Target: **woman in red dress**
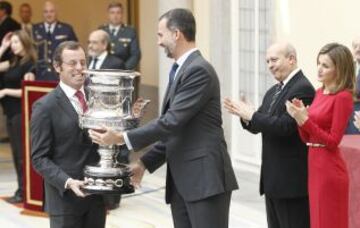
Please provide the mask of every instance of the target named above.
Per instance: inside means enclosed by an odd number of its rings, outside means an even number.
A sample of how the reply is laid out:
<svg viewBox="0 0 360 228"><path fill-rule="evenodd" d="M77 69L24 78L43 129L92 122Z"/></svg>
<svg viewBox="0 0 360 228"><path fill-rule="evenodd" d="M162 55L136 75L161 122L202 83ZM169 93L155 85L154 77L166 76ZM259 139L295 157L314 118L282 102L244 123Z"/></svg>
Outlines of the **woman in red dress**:
<svg viewBox="0 0 360 228"><path fill-rule="evenodd" d="M347 168L338 147L343 136L353 109L353 97L355 81L355 75L353 59L350 50L341 44L331 43L324 46L320 51L317 58L318 74L318 79L323 85L316 93L314 100L310 107L305 107L301 101L295 99L286 103L288 113L297 121L302 140L309 146L308 161L309 176L308 180L311 228L348 228L348 203L349 181Z"/></svg>

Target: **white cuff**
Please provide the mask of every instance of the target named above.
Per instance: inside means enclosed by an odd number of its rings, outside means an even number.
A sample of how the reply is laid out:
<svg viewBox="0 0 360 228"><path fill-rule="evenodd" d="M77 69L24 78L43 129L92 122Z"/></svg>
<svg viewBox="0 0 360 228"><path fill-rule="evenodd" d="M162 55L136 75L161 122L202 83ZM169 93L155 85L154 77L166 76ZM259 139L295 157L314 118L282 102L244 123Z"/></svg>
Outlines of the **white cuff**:
<svg viewBox="0 0 360 228"><path fill-rule="evenodd" d="M68 183L70 180L74 180L72 178L68 178L65 183L64 188L67 189L68 189Z"/></svg>
<svg viewBox="0 0 360 228"><path fill-rule="evenodd" d="M133 147L128 137L127 132L123 132L123 134L124 140L128 150L130 151L133 150Z"/></svg>

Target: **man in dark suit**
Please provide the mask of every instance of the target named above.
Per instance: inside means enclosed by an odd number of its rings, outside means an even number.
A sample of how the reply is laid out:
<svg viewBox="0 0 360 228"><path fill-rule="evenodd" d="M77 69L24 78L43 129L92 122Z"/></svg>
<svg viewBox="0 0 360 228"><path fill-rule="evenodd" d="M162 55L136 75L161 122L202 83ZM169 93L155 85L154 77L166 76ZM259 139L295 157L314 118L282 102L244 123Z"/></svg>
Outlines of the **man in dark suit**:
<svg viewBox="0 0 360 228"><path fill-rule="evenodd" d="M113 54L124 61L125 65L125 69L130 70L135 70L139 63L141 57L141 53L136 32L134 28L123 23L123 7L121 3L115 2L111 2L108 7L108 15L109 23L101 26L99 28L105 31L109 34L111 41L111 48L110 53Z"/></svg>
<svg viewBox="0 0 360 228"><path fill-rule="evenodd" d="M58 80L56 73L52 67L52 60L53 54L57 46L61 43L65 41L76 41L78 40L72 26L66 23L61 22L57 20L57 14L55 6L51 1L45 1L43 11L44 22L38 23L33 26L33 38L38 49L39 62L37 66L36 73L36 80Z"/></svg>
<svg viewBox="0 0 360 228"><path fill-rule="evenodd" d="M91 141L87 134L79 127L78 118L78 113L83 113L86 108L84 90L85 75L81 72L86 69L86 63L85 52L77 42L71 41L60 43L54 54L54 68L59 74L60 82L57 88L48 94L40 99L34 104L33 109L31 123L31 144L32 152L31 156L34 169L44 178L45 192L44 206L50 217L50 228L81 227L103 228L105 225L105 220L106 216L104 202L100 195L93 195L85 196L81 189L83 185L83 170L86 165L97 162L99 157L96 151L97 147Z"/></svg>
<svg viewBox="0 0 360 228"><path fill-rule="evenodd" d="M114 55L109 53L108 50L109 50L110 38L108 34L105 31L101 30L96 30L91 33L90 33L88 41L88 55L90 58L89 65L89 69L124 69L124 62L119 58Z"/></svg>
<svg viewBox="0 0 360 228"><path fill-rule="evenodd" d="M195 43L195 20L191 12L185 9L172 9L160 17L158 28L158 44L162 47L169 58L173 58L175 62L171 71L167 91L163 103L160 117L141 127L124 133L105 128L104 134L90 130L90 137L99 144L121 144L126 140L128 148L137 150L156 142L156 144L132 166L135 184L141 179L145 169L153 172L167 161L166 203L170 202L175 228L228 228L228 219L230 200L232 191L238 188L225 140L222 127L219 80L216 73L211 64L202 57Z"/></svg>
<svg viewBox="0 0 360 228"><path fill-rule="evenodd" d="M307 181L307 147L301 140L298 134L297 125L293 118L288 115L286 111L285 102L294 98L301 99L307 106L311 103L315 94L314 88L302 72L297 66L297 61L296 52L293 46L288 43L277 43L268 48L266 59L268 67L278 83L268 90L259 109L256 112L249 103L245 101L234 102L229 99L225 99L225 108L231 113L239 116L245 129L254 134L262 133L262 159L260 183L260 195L265 194L266 207L268 224L268 228L306 228L310 227L309 220L309 211Z"/></svg>
<svg viewBox="0 0 360 228"><path fill-rule="evenodd" d="M6 34L12 31L18 30L21 29L20 24L11 17L12 13L12 6L9 2L5 1L0 1L0 42L1 42ZM9 50L2 56L1 61L8 60L10 59L11 55Z"/></svg>

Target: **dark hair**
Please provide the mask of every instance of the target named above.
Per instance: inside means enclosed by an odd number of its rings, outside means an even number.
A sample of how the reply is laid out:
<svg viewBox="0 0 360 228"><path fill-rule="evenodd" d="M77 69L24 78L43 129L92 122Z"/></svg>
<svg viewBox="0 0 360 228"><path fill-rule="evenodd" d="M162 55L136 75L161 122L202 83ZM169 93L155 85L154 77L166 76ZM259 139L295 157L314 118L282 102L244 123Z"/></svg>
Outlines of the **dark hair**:
<svg viewBox="0 0 360 228"><path fill-rule="evenodd" d="M35 48L32 40L28 33L23 30L17 30L13 32L11 36L17 36L19 39L24 49L24 51L25 55L23 57L15 56L14 57L11 61L11 66L13 66L17 64L20 60L20 64L23 64L29 61L36 63L37 59L37 56Z"/></svg>
<svg viewBox="0 0 360 228"><path fill-rule="evenodd" d="M322 47L317 57L317 61L319 61L319 55L327 55L331 60L335 66L336 72L336 86L331 93L336 93L342 90L348 90L354 93L355 87L355 67L352 54L350 50L345 46L341 44L335 43L330 43Z"/></svg>
<svg viewBox="0 0 360 228"><path fill-rule="evenodd" d="M19 8L26 7L30 9L31 9L31 7L29 3L22 3Z"/></svg>
<svg viewBox="0 0 360 228"><path fill-rule="evenodd" d="M108 6L108 10L111 8L121 8L121 11L123 9L123 5L119 2L111 2Z"/></svg>
<svg viewBox="0 0 360 228"><path fill-rule="evenodd" d="M5 1L0 1L0 9L5 11L6 14L10 16L11 16L12 12L12 6L9 2Z"/></svg>
<svg viewBox="0 0 360 228"><path fill-rule="evenodd" d="M53 63L56 65L60 66L61 65L63 61L62 59L62 55L64 50L74 50L83 49L81 45L78 42L74 41L66 41L59 44L54 53L53 59Z"/></svg>
<svg viewBox="0 0 360 228"><path fill-rule="evenodd" d="M196 29L196 24L195 19L191 11L187 9L180 8L176 8L169 11L162 15L159 19L159 21L163 19L167 19L167 23L166 25L169 30L173 31L177 29L182 33L187 41L195 41Z"/></svg>

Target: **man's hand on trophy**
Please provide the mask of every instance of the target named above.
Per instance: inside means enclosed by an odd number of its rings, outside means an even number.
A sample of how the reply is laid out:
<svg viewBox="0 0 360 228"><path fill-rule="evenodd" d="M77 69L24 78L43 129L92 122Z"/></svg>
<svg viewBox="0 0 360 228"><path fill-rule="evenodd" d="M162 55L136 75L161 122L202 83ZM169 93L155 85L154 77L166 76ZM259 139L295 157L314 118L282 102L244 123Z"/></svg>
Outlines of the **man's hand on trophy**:
<svg viewBox="0 0 360 228"><path fill-rule="evenodd" d="M87 132L89 132L89 135L93 142L98 144L101 145L120 145L124 144L124 137L122 132L118 132L110 128L103 126L102 125L101 129L91 129Z"/></svg>
<svg viewBox="0 0 360 228"><path fill-rule="evenodd" d="M132 109L133 115L135 118L139 118L143 116L146 107L150 102L150 100L139 97L135 102L133 105Z"/></svg>
<svg viewBox="0 0 360 228"><path fill-rule="evenodd" d="M77 180L70 178L67 183L67 188L72 190L78 197L82 197L82 198L86 197L86 193L85 195L81 190L81 187L85 186L84 185L84 181Z"/></svg>
<svg viewBox="0 0 360 228"><path fill-rule="evenodd" d="M146 169L146 168L141 160L140 159L135 162L130 164L129 167L131 174L132 172L131 180L131 184L135 186L135 188L139 188L141 187L141 183L144 173Z"/></svg>

